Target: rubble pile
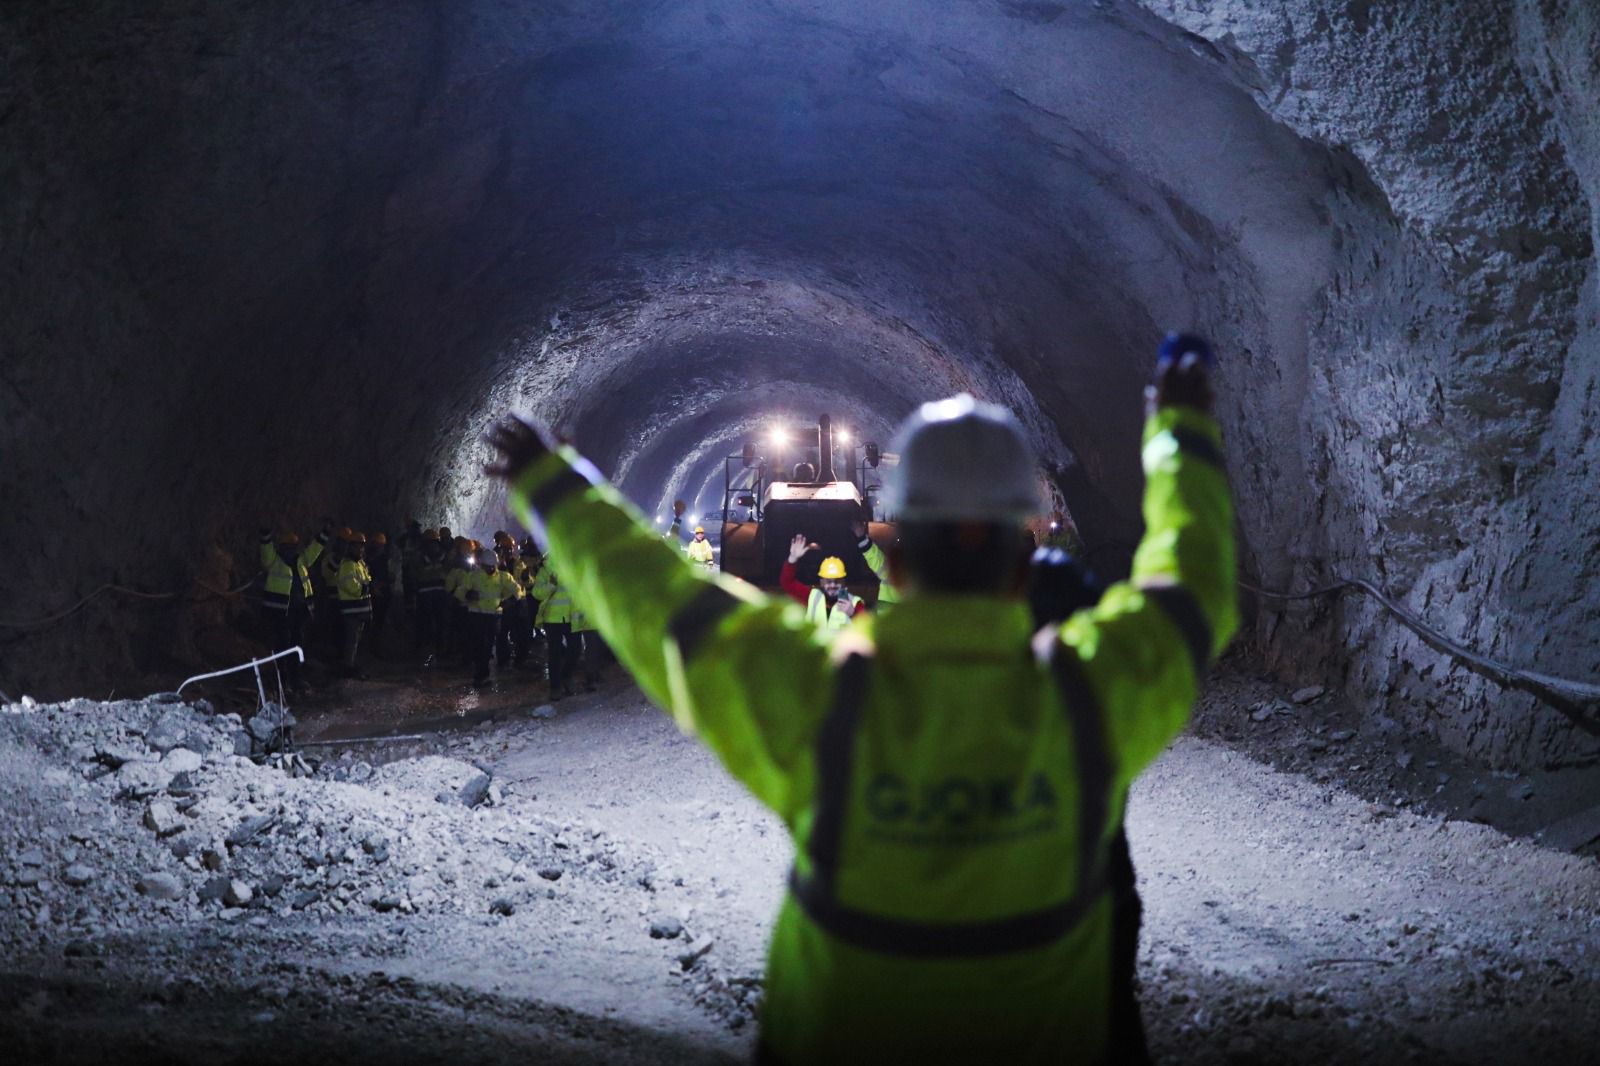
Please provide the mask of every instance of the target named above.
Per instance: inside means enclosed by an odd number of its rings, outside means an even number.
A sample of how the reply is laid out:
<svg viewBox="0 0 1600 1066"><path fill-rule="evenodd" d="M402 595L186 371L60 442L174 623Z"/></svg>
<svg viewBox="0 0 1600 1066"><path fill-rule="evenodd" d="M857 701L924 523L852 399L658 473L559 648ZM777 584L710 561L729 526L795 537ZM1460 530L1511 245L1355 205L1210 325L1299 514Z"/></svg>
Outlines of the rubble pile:
<svg viewBox="0 0 1600 1066"><path fill-rule="evenodd" d="M636 895L646 905L661 875L644 848L624 856L606 833L541 817L493 777L492 768L434 754L376 766L349 756L316 761L299 754L253 759L240 753L262 738L237 715L209 715L208 708L152 700L105 703L77 700L56 705L8 705L0 715L0 801L11 815L0 828L0 939L12 943L37 941L40 935L94 939L149 924L156 917L178 922L211 918L264 922L292 916L313 920L347 913L511 916L530 902L585 885ZM641 926L667 928L673 920L665 917Z"/></svg>

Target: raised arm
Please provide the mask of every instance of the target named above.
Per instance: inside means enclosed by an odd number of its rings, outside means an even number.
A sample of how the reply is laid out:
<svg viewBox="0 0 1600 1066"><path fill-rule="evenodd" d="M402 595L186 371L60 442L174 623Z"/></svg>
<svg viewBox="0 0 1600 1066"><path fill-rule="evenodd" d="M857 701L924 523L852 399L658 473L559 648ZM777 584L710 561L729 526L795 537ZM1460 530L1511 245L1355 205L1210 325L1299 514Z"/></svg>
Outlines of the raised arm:
<svg viewBox="0 0 1600 1066"><path fill-rule="evenodd" d="M796 573L797 562L809 550L815 546L808 543L804 535L798 534L792 538L787 560L780 570L779 583L784 592L792 598L803 608L808 604L811 588L798 580Z"/></svg>
<svg viewBox="0 0 1600 1066"><path fill-rule="evenodd" d="M670 710L682 728L699 734L735 776L787 820L799 813L812 785L810 738L828 705L828 640L793 606L695 565L651 530L623 498L570 448L548 451L532 427L508 420L489 438L507 458L491 471L512 480L511 505L530 528L543 528L555 571L650 698Z"/></svg>
<svg viewBox="0 0 1600 1066"><path fill-rule="evenodd" d="M1238 628L1232 505L1223 463L1219 428L1211 416L1209 377L1201 358L1193 355L1164 365L1158 374L1143 435L1142 460L1146 480L1143 509L1146 531L1137 550L1130 579L1109 588L1096 607L1074 615L1062 626L1062 636L1086 697L1098 702L1106 721L1108 750L1118 780L1124 785L1153 760L1186 724L1204 672Z"/></svg>

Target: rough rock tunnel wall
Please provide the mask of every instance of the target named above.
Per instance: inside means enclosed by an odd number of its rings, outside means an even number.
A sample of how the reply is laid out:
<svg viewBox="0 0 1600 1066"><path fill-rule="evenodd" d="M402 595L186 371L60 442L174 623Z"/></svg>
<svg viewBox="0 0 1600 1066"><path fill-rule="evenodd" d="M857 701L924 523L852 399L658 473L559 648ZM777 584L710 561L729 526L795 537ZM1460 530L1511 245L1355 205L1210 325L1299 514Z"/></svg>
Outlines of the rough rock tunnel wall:
<svg viewBox="0 0 1600 1066"><path fill-rule="evenodd" d="M1600 160L1600 28L1587 2L902 2L458 3L284 3L17 3L0 12L0 401L8 617L37 617L109 580L159 589L248 578L259 523L312 526L320 515L391 529L408 514L480 530L503 522L500 502L477 474L479 432L505 406L526 406L567 430L648 509L707 481L717 459L776 411L808 419L823 409L881 435L919 401L965 387L1018 408L1066 505L1110 565L1138 534L1138 396L1159 331L1187 323L1214 334L1247 573L1270 587L1302 586L1340 575L1375 579L1453 636L1511 662L1586 679L1599 671L1595 407L1600 348L1592 237ZM1280 671L1337 680L1410 725L1491 762L1526 765L1592 760L1600 749L1560 714L1452 664L1361 599L1255 611L1246 643ZM71 693L91 679L198 656L222 601L158 613L106 596L55 628L0 634L0 687Z"/></svg>

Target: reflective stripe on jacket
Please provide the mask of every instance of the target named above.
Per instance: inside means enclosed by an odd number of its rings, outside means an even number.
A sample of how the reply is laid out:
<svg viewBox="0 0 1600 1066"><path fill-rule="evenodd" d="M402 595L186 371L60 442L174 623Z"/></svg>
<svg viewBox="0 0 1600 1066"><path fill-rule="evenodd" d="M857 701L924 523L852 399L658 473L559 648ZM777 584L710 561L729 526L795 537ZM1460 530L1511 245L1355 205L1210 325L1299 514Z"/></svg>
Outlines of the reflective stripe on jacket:
<svg viewBox="0 0 1600 1066"><path fill-rule="evenodd" d="M558 582L552 567L547 560L540 568L534 583L533 594L541 603L535 619L536 624L566 624L572 621L572 600L570 594Z"/></svg>
<svg viewBox="0 0 1600 1066"><path fill-rule="evenodd" d="M370 575L364 562L347 558L339 566L336 586L340 612L346 616L372 613L371 582Z"/></svg>
<svg viewBox="0 0 1600 1066"><path fill-rule="evenodd" d="M270 539L263 540L260 546L260 560L265 572L262 606L275 610L288 610L293 594L293 583L297 578L301 583L301 592L307 602L313 597L313 588L310 576L310 568L314 567L324 550L324 541L320 538L297 556L293 564L283 558L276 546Z"/></svg>
<svg viewBox="0 0 1600 1066"><path fill-rule="evenodd" d="M1143 440L1145 534L1129 581L1111 587L1097 605L1035 635L1025 604L1015 598L911 596L883 615L840 630L812 625L798 606L689 564L570 448L542 458L519 477L511 498L521 517L543 522L554 564L644 691L713 749L731 772L784 820L796 842L796 867L770 943L761 1040L782 1061L1093 1061L1105 1051L1111 918L1100 880L1107 836L1119 821L1126 788L1184 726L1203 670L1236 629L1232 512L1216 423L1195 410L1167 408L1148 421Z"/></svg>
<svg viewBox="0 0 1600 1066"><path fill-rule="evenodd" d="M430 593L443 591L445 586L445 562L442 554L432 557L424 551L418 558L415 571L416 589L418 593Z"/></svg>
<svg viewBox="0 0 1600 1066"><path fill-rule="evenodd" d="M501 602L507 595L507 585L510 581L509 577L498 569L492 574L482 569L475 569L466 573L461 583L461 597L469 613L498 615L502 613Z"/></svg>

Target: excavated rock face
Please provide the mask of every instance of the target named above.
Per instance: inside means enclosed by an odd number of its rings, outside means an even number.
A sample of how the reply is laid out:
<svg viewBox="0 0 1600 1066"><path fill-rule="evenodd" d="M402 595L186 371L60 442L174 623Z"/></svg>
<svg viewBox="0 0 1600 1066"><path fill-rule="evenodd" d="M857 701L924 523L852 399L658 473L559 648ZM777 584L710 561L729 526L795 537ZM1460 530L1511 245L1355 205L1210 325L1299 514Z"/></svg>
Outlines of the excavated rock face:
<svg viewBox="0 0 1600 1066"><path fill-rule="evenodd" d="M1518 665L1584 678L1597 671L1594 459L1600 340L1592 254L1600 151L1600 26L1579 0L1465 3L1446 16L1427 3L934 0L546 4L529 0L373 4L310 0L284 4L14 5L1 14L0 211L0 445L10 617L36 617L109 579L175 588L194 578L247 577L258 524L312 526L321 514L394 529L409 514L479 531L505 523L503 502L478 473L481 431L506 406L527 407L569 433L648 510L721 481L721 458L777 416L834 418L880 439L918 402L964 388L1014 406L1035 438L1045 473L1107 565L1137 537L1139 391L1161 330L1182 323L1211 333L1224 357L1219 383L1248 575L1280 589L1349 575L1380 582L1450 635ZM1256 612L1250 643L1282 670L1337 678L1462 750L1502 764L1591 760L1600 750L1562 715L1455 666L1362 599ZM89 646L144 661L161 641L130 638L104 599L64 624L9 646L0 682L67 690L52 649Z"/></svg>

